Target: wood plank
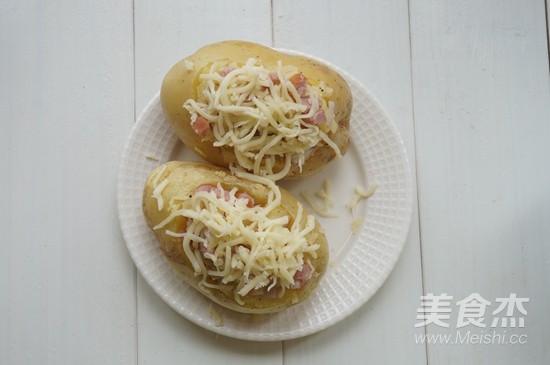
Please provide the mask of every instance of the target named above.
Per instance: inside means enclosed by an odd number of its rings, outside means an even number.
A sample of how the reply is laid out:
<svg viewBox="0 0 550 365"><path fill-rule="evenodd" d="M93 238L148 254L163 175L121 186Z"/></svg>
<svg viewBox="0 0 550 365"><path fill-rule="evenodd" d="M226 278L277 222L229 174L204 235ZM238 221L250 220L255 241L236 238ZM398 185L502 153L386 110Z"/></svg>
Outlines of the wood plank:
<svg viewBox="0 0 550 365"><path fill-rule="evenodd" d="M319 2L315 1L279 1L274 3L274 46L302 51L325 59L341 67L353 75L375 94L393 118L403 138L414 170L414 138L410 70L408 16L407 2L354 2L345 6L336 1ZM400 260L391 276L377 294L363 307L350 317L331 328L313 336L284 343L284 364L332 364L341 362L352 363L397 363L422 364L426 362L425 347L414 343L414 314L422 291L418 226L418 220L415 206L409 237Z"/></svg>
<svg viewBox="0 0 550 365"><path fill-rule="evenodd" d="M140 364L158 363L169 364L174 363L207 364L282 364L282 342L260 342L256 343L230 338L208 331L189 321L170 308L149 286L140 275L138 282L138 316L139 349L138 360Z"/></svg>
<svg viewBox="0 0 550 365"><path fill-rule="evenodd" d="M135 1L136 31L136 111L138 115L154 94L158 92L164 75L173 64L202 46L212 42L228 39L241 39L259 42L270 45L271 41L271 17L269 1L250 1L238 3L219 1L198 2L188 1L164 1L152 3L145 1ZM231 364L282 364L282 342L252 344L220 336L205 330L188 321L175 312L157 296L144 280L138 276L138 343L139 349L138 360L139 364L154 363L195 363L212 364L216 363Z"/></svg>
<svg viewBox="0 0 550 365"><path fill-rule="evenodd" d="M132 2L101 1L89 3L27 1L2 3L0 13L0 42L3 46L0 61L0 107L3 115L0 127L0 162L4 169L0 183L0 239L2 243L0 250L0 351L3 364L118 364L135 362L135 272L119 230L115 197L117 168L124 142L133 124Z"/></svg>
<svg viewBox="0 0 550 365"><path fill-rule="evenodd" d="M462 364L467 363L546 363L550 355L548 344L550 337L550 288L548 284L550 253L547 246L550 239L550 172L548 168L550 129L550 103L547 44L544 1L511 2L491 1L462 3L450 1L411 0L411 26L419 191L425 289L427 293L454 295L449 329L430 324L427 328L429 334L481 333L490 334L527 334L527 344L506 345L492 344L451 346L438 344L429 346L428 363ZM497 297L509 297L512 292L529 299L525 328L490 328ZM477 292L492 304L484 315L488 328L479 328L471 325L457 330L457 301Z"/></svg>

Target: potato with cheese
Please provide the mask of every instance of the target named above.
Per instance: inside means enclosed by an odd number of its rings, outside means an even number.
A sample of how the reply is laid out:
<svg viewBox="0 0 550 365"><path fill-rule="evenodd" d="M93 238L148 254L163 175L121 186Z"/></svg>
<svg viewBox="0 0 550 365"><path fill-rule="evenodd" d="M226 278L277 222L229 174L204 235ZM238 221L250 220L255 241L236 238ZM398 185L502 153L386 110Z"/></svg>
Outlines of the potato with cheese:
<svg viewBox="0 0 550 365"><path fill-rule="evenodd" d="M349 124L352 107L352 94L346 82L336 71L311 58L283 53L268 47L244 41L226 41L208 45L182 60L170 69L164 79L161 90L161 102L165 115L176 133L185 145L211 163L224 167L236 165L256 175L269 177L273 180L285 178L300 178L314 174L319 171L331 161L342 156L347 152L350 142Z"/></svg>
<svg viewBox="0 0 550 365"><path fill-rule="evenodd" d="M158 167L148 176L143 195L143 208L146 221L153 231L164 254L190 285L215 302L227 308L244 313L267 313L276 312L305 300L316 286L326 270L329 252L324 231L312 215L287 191L278 187L269 179L243 172L235 172L236 176L227 170L197 162L172 161Z"/></svg>

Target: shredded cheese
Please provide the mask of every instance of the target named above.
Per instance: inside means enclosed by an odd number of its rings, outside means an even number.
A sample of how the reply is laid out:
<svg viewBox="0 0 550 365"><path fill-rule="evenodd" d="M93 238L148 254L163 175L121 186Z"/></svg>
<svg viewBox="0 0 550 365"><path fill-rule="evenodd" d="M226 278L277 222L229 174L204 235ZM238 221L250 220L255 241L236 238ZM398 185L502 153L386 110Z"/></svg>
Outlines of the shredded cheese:
<svg viewBox="0 0 550 365"><path fill-rule="evenodd" d="M157 207L160 212L163 209L164 205L164 200L161 194L162 194L163 190L168 186L168 180L165 180L157 186L154 190L153 192L153 196L157 201Z"/></svg>
<svg viewBox="0 0 550 365"><path fill-rule="evenodd" d="M310 192L304 191L300 192L301 195L311 207L319 216L329 218L335 218L339 216L329 210L334 206L334 202L330 194L331 184L330 179L325 179L322 188L314 194L323 201L319 203Z"/></svg>
<svg viewBox="0 0 550 365"><path fill-rule="evenodd" d="M164 179L162 183L159 186L159 181L161 176L162 176L166 169L166 164L163 168L158 171L154 177L152 182L153 190L152 197L156 199L157 203L157 207L159 211L163 209L164 205L164 200L162 196L162 193L168 184L168 180Z"/></svg>
<svg viewBox="0 0 550 365"><path fill-rule="evenodd" d="M206 119L212 134L208 138L213 138L215 147L228 146L233 148L239 165L254 174L277 180L287 176L293 159L301 169L312 149L321 143L325 143L335 151L337 158L341 157L340 150L330 137L338 128L334 113L334 102L330 100L333 90L322 82L315 86L304 81L299 85L295 80L296 76L301 75L295 67L284 65L279 61L276 68L265 68L258 59L250 58L243 66L224 61L214 62L199 75L198 98L186 100L183 106L190 114L192 124L196 123L199 117ZM284 162L283 168L275 171L276 162ZM322 113L322 118L316 119Z"/></svg>
<svg viewBox="0 0 550 365"><path fill-rule="evenodd" d="M281 297L286 289L295 287L295 275L307 265L306 254L313 258L317 257L318 244L308 241L306 237L315 227L315 218L310 215L305 218L306 225L302 224L303 216L303 207L299 203L294 221L291 222L288 215L281 216L277 209L281 203L281 192L272 180L241 171L235 171L235 175L253 182L265 185L269 188L266 205L260 206L248 207L248 199L239 194L236 187L226 192L219 183L217 188L208 191L199 189L189 198L177 198L180 204L169 204L169 216L152 229L161 229L177 217L187 218L186 232L165 231L167 235L182 238L183 251L191 263L196 276L202 276L199 286L202 290L216 289L233 293L237 302L243 304L242 297L256 293L270 291L274 288L277 295ZM159 190L167 179L157 184Z"/></svg>
<svg viewBox="0 0 550 365"><path fill-rule="evenodd" d="M330 194L331 188L331 182L329 179L325 179L323 183L323 188L316 192L316 196L317 196L322 199L323 199L323 205L322 207L324 211L327 211L334 206L334 202Z"/></svg>
<svg viewBox="0 0 550 365"><path fill-rule="evenodd" d="M209 317L213 320L216 327L223 327L224 324L222 315L220 311L211 303L208 310Z"/></svg>
<svg viewBox="0 0 550 365"><path fill-rule="evenodd" d="M159 158L154 155L151 153L147 153L145 156L146 159L153 161L159 161Z"/></svg>
<svg viewBox="0 0 550 365"><path fill-rule="evenodd" d="M202 157L206 159L207 156L206 155L203 151L196 147L194 147L194 151Z"/></svg>
<svg viewBox="0 0 550 365"><path fill-rule="evenodd" d="M357 233L359 232L363 222L363 218L355 218L354 220L353 218L351 225L352 231L353 233Z"/></svg>
<svg viewBox="0 0 550 365"><path fill-rule="evenodd" d="M189 71L194 69L194 64L193 62L188 60L184 60L184 65L185 69Z"/></svg>
<svg viewBox="0 0 550 365"><path fill-rule="evenodd" d="M357 204L358 204L360 200L365 200L369 198L375 193L378 186L378 184L374 183L367 189L366 189L359 185L356 186L354 191L354 195L352 199L347 205L347 207L351 210L349 211L353 214Z"/></svg>

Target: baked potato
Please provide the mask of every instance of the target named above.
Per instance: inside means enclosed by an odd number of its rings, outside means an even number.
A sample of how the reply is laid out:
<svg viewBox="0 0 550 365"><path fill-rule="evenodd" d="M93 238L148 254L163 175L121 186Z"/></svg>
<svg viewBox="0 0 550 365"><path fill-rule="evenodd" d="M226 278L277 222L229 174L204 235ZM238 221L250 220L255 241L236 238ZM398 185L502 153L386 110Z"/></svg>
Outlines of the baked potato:
<svg viewBox="0 0 550 365"><path fill-rule="evenodd" d="M188 284L213 301L224 307L243 313L272 313L304 301L318 284L327 267L329 252L324 231L312 215L287 191L276 186L271 180L242 172L232 175L230 171L198 162L173 161L160 166L149 175L143 192L143 210L148 225L152 229L162 251Z"/></svg>
<svg viewBox="0 0 550 365"><path fill-rule="evenodd" d="M335 158L339 158L347 152L350 142L349 124L352 107L352 96L349 86L337 72L324 64L308 57L288 54L258 44L241 41L225 41L206 46L179 62L170 69L163 81L160 95L163 111L178 137L192 150L209 162L222 167L236 165L256 175L267 176L274 180L285 178L301 178L317 173Z"/></svg>

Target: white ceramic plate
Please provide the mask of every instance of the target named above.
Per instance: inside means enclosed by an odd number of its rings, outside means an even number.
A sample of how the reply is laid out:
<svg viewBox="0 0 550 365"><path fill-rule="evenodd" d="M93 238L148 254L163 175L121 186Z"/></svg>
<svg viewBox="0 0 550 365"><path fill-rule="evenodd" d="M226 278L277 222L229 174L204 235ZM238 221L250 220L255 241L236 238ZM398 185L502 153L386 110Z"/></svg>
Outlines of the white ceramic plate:
<svg viewBox="0 0 550 365"><path fill-rule="evenodd" d="M390 274L402 250L408 231L412 209L412 186L409 165L404 147L396 128L379 103L359 82L345 72L323 61L340 72L350 85L354 100L351 124L352 146L343 159L333 162L319 174L303 181L282 184L297 195L303 190L317 191L326 177L332 181L332 193L335 203L334 211L339 214L338 218L319 219L326 231L331 248L331 261L326 274L313 294L303 303L272 315L250 315L237 313L215 306L223 319L223 326L217 327L213 318L209 315L210 301L190 287L170 268L144 218L141 209L142 190L147 176L158 165L173 159L199 159L179 142L163 115L158 93L149 103L136 123L125 148L119 173L117 198L121 228L132 258L144 278L160 297L184 317L209 330L231 337L250 340L265 341L285 340L305 336L327 328L348 316L370 299ZM355 185L367 186L373 183L379 184L377 191L369 200L358 205L354 216L364 218L364 222L358 234L351 234L351 222L353 218L344 205L352 199Z"/></svg>

